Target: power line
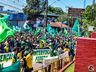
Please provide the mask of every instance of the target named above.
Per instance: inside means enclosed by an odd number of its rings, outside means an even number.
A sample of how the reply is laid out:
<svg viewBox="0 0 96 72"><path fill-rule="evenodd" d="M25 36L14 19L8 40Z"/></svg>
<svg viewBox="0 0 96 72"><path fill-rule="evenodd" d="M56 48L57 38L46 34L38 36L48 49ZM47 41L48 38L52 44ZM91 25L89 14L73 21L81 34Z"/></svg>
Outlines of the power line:
<svg viewBox="0 0 96 72"><path fill-rule="evenodd" d="M22 10L22 9L15 7L11 5L0 2L0 3L8 6L14 8L18 10Z"/></svg>
<svg viewBox="0 0 96 72"><path fill-rule="evenodd" d="M12 1L6 0L8 1L4 0L5 1L0 1L1 2L4 4L6 4L11 5L9 4L19 6L23 7L24 4L25 6L25 3L23 2L19 3L21 2Z"/></svg>
<svg viewBox="0 0 96 72"><path fill-rule="evenodd" d="M67 0L68 1L64 0L67 4L68 7L68 5L72 6L71 3L67 2L69 1Z"/></svg>
<svg viewBox="0 0 96 72"><path fill-rule="evenodd" d="M22 8L25 7L25 3L22 1L23 2L20 1L16 2L18 1L14 1L4 0L5 1L0 1L0 4L3 4L1 5L7 7L5 8L9 7L18 11L22 11Z"/></svg>
<svg viewBox="0 0 96 72"><path fill-rule="evenodd" d="M61 1L59 0L55 0L54 2L49 5L50 7L52 5L58 1Z"/></svg>
<svg viewBox="0 0 96 72"><path fill-rule="evenodd" d="M54 5L52 4L56 3L57 0L55 1L51 4L48 6Z"/></svg>
<svg viewBox="0 0 96 72"><path fill-rule="evenodd" d="M71 7L69 5L71 4L67 4L61 0L61 4L65 5L65 8ZM65 1L66 1L67 0L65 0ZM68 3L68 2L67 1L67 3Z"/></svg>

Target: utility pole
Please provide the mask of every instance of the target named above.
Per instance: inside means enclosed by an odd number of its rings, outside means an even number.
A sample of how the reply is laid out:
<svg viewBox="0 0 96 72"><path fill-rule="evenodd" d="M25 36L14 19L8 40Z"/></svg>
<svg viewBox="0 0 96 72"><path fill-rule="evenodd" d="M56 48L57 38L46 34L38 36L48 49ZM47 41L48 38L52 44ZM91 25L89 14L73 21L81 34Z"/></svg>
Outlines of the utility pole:
<svg viewBox="0 0 96 72"><path fill-rule="evenodd" d="M45 26L47 26L47 21L48 9L48 0L45 0L45 4L46 2L45 7L45 14L44 18L45 22Z"/></svg>
<svg viewBox="0 0 96 72"><path fill-rule="evenodd" d="M45 15L44 16L45 26L47 26L48 20L47 21L48 12L48 0L45 0ZM60 1L61 0L57 0L55 1L50 5L49 6L50 6L56 2L56 1Z"/></svg>
<svg viewBox="0 0 96 72"><path fill-rule="evenodd" d="M95 19L94 14L94 10L95 0L93 0L92 9L92 20L94 20Z"/></svg>

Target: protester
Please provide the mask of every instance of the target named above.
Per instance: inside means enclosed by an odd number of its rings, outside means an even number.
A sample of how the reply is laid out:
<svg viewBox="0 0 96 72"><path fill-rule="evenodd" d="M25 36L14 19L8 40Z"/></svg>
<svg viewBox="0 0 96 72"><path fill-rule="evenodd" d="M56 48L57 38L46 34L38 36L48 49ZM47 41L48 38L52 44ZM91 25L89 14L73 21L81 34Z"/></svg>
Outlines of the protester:
<svg viewBox="0 0 96 72"><path fill-rule="evenodd" d="M4 53L4 49L5 45L3 41L1 44L1 49L2 51L0 52Z"/></svg>
<svg viewBox="0 0 96 72"><path fill-rule="evenodd" d="M33 71L33 64L32 66L33 62L33 58L32 51L31 49L30 52L26 57L26 60L28 68L28 70L29 72Z"/></svg>
<svg viewBox="0 0 96 72"><path fill-rule="evenodd" d="M23 50L24 49L20 48L18 53L17 56L20 61L23 57L22 58Z"/></svg>
<svg viewBox="0 0 96 72"><path fill-rule="evenodd" d="M26 21L24 25L24 29L25 29L24 31L20 31L13 33L14 31L12 29L8 28L6 22L4 20L0 20L2 21L0 25L3 27L3 26L5 26L4 29L8 32L3 33L5 34L5 41L3 40L4 38L2 36L4 35L1 35L0 44L0 53L5 53L14 52L14 55L12 61L13 65L17 62L19 62L20 60L21 66L21 72L32 72L33 70L33 55L34 55L33 53L34 49L40 49L38 48L43 49L50 49L51 53L50 51L50 56L52 57L57 56L61 54L66 52L66 50L69 54L69 60L67 61L70 61L70 57L72 61L75 55L75 52L76 48L75 50L76 40L74 39L74 35L73 37L69 34L68 33L66 29L65 32L66 30L66 34L61 31L57 31L56 29L56 31L50 26L50 22L56 22L56 20L53 16L51 20L50 18L48 21L48 27L47 27L42 30L39 28L38 28L39 26L42 27L42 22L40 18L37 19L36 24L36 31L33 26L32 21ZM76 30L78 29L74 29L77 27L75 25L73 29L74 30ZM81 33L76 33L80 35L78 36L81 36ZM3 29L2 27L2 32L3 30ZM71 32L72 31L68 32L71 33ZM79 24L78 22L77 24ZM6 20L7 22L7 19Z"/></svg>
<svg viewBox="0 0 96 72"><path fill-rule="evenodd" d="M26 64L29 71L29 72L33 71L33 64L32 66L33 62L32 64L33 58L33 49L39 48L44 49L46 48L51 50L50 56L56 56L63 53L67 51L68 51L70 56L69 60L71 57L72 61L75 55L75 50L74 52L75 48L76 40L77 39L73 39L74 37L70 37L70 35L67 37L66 37L58 32L58 34L54 37L46 32L46 33L41 32L39 33L38 33L35 37L34 32L25 32L21 31L23 32L16 32L14 36L14 38L10 37L6 40L8 41L3 41L0 45L0 53L3 53L14 52L14 55L12 60L13 64L17 61L19 60L21 61L25 61L21 59L25 58ZM72 42L71 43L71 38L72 40L73 38ZM25 69L26 69L25 65L24 68Z"/></svg>
<svg viewBox="0 0 96 72"><path fill-rule="evenodd" d="M9 45L6 41L5 44L4 50L7 54L9 51Z"/></svg>
<svg viewBox="0 0 96 72"><path fill-rule="evenodd" d="M29 72L28 69L27 64L25 58L22 58L20 61L21 67L20 72Z"/></svg>
<svg viewBox="0 0 96 72"><path fill-rule="evenodd" d="M14 55L12 61L13 65L17 60L18 59L17 56L17 48L14 48L13 52L14 50Z"/></svg>

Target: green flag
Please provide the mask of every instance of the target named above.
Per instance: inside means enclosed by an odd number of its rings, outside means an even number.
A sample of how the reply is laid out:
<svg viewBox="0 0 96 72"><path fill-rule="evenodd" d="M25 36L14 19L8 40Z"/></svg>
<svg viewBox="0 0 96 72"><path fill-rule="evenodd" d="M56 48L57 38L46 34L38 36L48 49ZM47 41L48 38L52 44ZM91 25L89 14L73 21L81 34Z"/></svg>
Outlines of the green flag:
<svg viewBox="0 0 96 72"><path fill-rule="evenodd" d="M81 36L80 28L80 24L78 19L76 19L74 25L72 29L73 33L74 31L77 36Z"/></svg>
<svg viewBox="0 0 96 72"><path fill-rule="evenodd" d="M16 32L20 32L21 30L21 28L17 26L13 26L13 30Z"/></svg>
<svg viewBox="0 0 96 72"><path fill-rule="evenodd" d="M64 28L64 33L65 37L68 37L68 30L67 32L66 28Z"/></svg>
<svg viewBox="0 0 96 72"><path fill-rule="evenodd" d="M58 34L58 29L57 27L55 33Z"/></svg>
<svg viewBox="0 0 96 72"><path fill-rule="evenodd" d="M5 19L7 20L7 17L5 16L2 18L0 18L0 43L5 40L8 36L13 36L14 35L14 31L7 26Z"/></svg>
<svg viewBox="0 0 96 72"><path fill-rule="evenodd" d="M42 39L45 43L47 39L46 38L46 34L42 34L44 35L41 37L41 41Z"/></svg>
<svg viewBox="0 0 96 72"><path fill-rule="evenodd" d="M7 21L9 17L9 15L7 15L3 17L3 20Z"/></svg>
<svg viewBox="0 0 96 72"><path fill-rule="evenodd" d="M34 34L35 36L39 34L41 31L41 29L39 27L35 32Z"/></svg>
<svg viewBox="0 0 96 72"><path fill-rule="evenodd" d="M20 72L20 61L18 61L12 65L1 70L0 72Z"/></svg>
<svg viewBox="0 0 96 72"><path fill-rule="evenodd" d="M55 35L55 31L50 25L49 23L47 26L47 30L50 35L52 35L52 37L55 37L56 33Z"/></svg>

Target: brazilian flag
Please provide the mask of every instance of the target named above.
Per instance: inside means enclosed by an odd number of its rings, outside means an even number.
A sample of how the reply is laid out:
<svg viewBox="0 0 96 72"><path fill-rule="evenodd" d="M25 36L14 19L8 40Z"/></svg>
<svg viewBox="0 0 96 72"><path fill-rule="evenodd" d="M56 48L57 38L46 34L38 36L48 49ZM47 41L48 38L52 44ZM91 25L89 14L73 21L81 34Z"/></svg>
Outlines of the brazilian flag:
<svg viewBox="0 0 96 72"><path fill-rule="evenodd" d="M6 21L8 18L8 16L3 16L5 17L1 17L0 20L0 43L5 40L8 36L14 36L14 30L13 30L7 26Z"/></svg>

